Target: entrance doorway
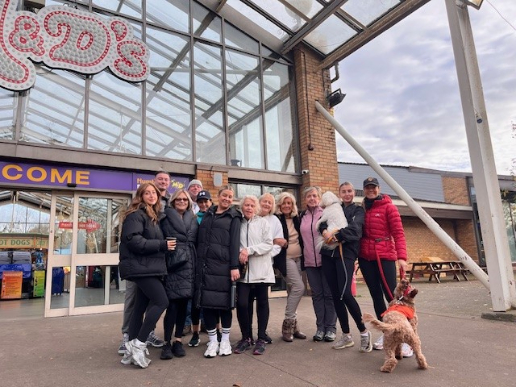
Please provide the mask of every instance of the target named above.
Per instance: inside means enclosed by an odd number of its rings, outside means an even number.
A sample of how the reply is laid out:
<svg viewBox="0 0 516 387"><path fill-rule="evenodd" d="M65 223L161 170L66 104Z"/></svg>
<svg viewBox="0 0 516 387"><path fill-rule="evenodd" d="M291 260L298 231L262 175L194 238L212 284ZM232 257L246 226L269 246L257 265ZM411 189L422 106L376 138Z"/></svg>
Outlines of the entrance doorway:
<svg viewBox="0 0 516 387"><path fill-rule="evenodd" d="M7 273L0 280L10 279L15 271L22 271L21 290L13 294L19 284L11 282L12 293L0 299L0 309L4 318L15 318L42 316L49 317L118 311L123 309L125 281L120 282L118 272L118 235L120 214L129 203L130 195L119 195L84 192L49 191L29 191L13 190L0 193L0 228L0 273ZM14 261L14 257L25 260L23 264Z"/></svg>

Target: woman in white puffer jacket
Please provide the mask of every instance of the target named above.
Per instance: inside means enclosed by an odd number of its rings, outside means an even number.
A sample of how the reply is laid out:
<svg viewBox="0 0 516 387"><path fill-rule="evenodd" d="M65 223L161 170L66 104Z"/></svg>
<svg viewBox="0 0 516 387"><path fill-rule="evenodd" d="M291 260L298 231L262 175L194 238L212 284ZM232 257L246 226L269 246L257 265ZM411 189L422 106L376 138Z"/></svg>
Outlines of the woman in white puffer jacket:
<svg viewBox="0 0 516 387"><path fill-rule="evenodd" d="M275 282L274 271L272 265L272 256L273 242L269 223L266 219L256 215L260 212L258 199L252 195L247 195L242 198L240 206L243 216L240 237L240 253L239 260L241 267L246 268L237 285L237 315L242 335L242 339L237 344L234 350L236 354L242 353L251 346L251 334L249 330L249 293L253 289L257 302L258 336L253 352L256 356L264 353L267 338L266 332L269 316L268 288Z"/></svg>

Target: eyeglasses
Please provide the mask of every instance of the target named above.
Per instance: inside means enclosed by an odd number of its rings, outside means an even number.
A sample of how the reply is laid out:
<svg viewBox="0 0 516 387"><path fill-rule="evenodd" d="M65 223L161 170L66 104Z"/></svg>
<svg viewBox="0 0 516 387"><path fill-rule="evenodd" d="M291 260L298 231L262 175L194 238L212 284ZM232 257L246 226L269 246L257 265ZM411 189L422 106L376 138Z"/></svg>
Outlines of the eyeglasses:
<svg viewBox="0 0 516 387"><path fill-rule="evenodd" d="M186 198L176 198L175 201L177 202L181 201L188 202L188 199Z"/></svg>

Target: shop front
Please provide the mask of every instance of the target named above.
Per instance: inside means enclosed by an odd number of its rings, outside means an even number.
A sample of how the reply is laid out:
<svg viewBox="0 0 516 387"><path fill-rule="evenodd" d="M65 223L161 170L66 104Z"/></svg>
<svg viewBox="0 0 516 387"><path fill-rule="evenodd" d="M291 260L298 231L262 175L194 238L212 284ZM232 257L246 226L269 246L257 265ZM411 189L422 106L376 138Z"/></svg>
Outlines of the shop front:
<svg viewBox="0 0 516 387"><path fill-rule="evenodd" d="M119 311L123 309L125 282L120 280L118 272L118 238L120 226L120 216L129 203L132 194L141 182L153 179L154 175L91 169L84 166L62 168L51 165L2 162L0 164L0 310L9 309L9 316L16 317L16 308L20 315L27 314L20 309L29 308L35 309L32 315L50 317ZM82 179L83 188L71 187L67 179L53 179L49 176L76 176L79 169L87 178ZM189 178L175 177L172 190L183 187Z"/></svg>

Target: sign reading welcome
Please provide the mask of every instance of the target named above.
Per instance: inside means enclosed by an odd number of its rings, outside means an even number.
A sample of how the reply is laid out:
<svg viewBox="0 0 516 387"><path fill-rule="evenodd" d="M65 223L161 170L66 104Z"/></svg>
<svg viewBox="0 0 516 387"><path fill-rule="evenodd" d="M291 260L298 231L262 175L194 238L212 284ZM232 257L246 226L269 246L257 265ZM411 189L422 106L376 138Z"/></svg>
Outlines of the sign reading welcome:
<svg viewBox="0 0 516 387"><path fill-rule="evenodd" d="M33 62L42 62L49 67L70 70L83 74L96 74L108 67L117 77L130 82L142 82L148 77L150 70L148 63L149 51L145 43L133 36L132 26L121 18L102 18L95 14L65 6L50 6L42 8L37 14L26 11L16 11L18 0L0 0L0 87L15 91L27 90L35 84L36 70Z"/></svg>

